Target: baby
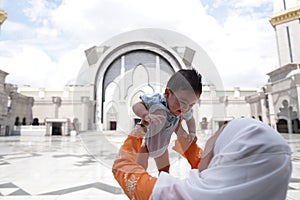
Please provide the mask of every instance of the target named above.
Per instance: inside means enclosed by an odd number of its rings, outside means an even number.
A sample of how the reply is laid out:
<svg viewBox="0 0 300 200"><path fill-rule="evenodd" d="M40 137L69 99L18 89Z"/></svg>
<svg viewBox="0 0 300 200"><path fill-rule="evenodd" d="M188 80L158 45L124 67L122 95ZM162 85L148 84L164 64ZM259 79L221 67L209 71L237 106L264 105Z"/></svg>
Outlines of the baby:
<svg viewBox="0 0 300 200"><path fill-rule="evenodd" d="M196 127L192 107L199 99L202 92L202 76L194 69L181 69L171 76L167 84L165 91L163 95L158 93L152 94L147 94L140 97L142 101L134 104L132 108L134 113L141 118L141 122L137 125L144 129L145 135L145 139L137 157L136 162L147 169L149 156L154 158L157 167L159 172L164 171L169 173L170 164L169 160L168 147L173 132L175 132L178 136L183 134L186 135L187 140L195 142L197 140L196 135ZM185 120L188 128L188 133L182 128L181 123L183 119Z"/></svg>

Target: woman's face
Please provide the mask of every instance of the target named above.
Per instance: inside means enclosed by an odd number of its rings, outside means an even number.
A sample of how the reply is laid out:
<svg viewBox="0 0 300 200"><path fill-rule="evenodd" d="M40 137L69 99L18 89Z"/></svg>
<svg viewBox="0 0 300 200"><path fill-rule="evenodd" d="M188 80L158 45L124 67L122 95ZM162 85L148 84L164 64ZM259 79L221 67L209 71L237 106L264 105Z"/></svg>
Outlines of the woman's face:
<svg viewBox="0 0 300 200"><path fill-rule="evenodd" d="M198 169L201 171L207 168L210 162L214 155L213 152L216 141L221 133L225 127L227 125L224 125L216 131L214 135L209 138L206 143L205 146L201 160L198 166Z"/></svg>
<svg viewBox="0 0 300 200"><path fill-rule="evenodd" d="M190 111L194 104L198 101L199 97L196 96L195 93L188 90L181 90L174 92L173 92L168 88L166 88L165 92L165 96L170 112L175 115L178 116L181 114L184 114Z"/></svg>

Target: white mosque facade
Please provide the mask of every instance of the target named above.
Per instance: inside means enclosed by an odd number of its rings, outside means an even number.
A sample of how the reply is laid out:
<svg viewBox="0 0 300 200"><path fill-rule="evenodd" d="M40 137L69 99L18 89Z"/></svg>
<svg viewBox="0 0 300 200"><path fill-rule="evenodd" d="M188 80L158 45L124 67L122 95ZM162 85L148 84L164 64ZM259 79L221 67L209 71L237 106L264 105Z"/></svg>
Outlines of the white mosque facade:
<svg viewBox="0 0 300 200"><path fill-rule="evenodd" d="M58 119L69 119L72 126L72 119L76 119L78 131L95 130L108 130L127 131L131 130L139 119L131 110L131 106L139 100L139 96L145 93L162 93L169 78L176 70L194 67L202 74L204 80L203 93L199 101L193 108L198 130L216 129L220 124L237 117L250 117L250 106L244 98L258 89L242 89L238 87L224 90L221 79L213 63L205 52L196 44L184 36L171 31L154 29L143 29L122 34L115 37L100 46L95 46L85 51L87 59L77 78L73 83L66 85L63 90L52 90L45 88L22 88L18 90L21 94L34 97L33 115L42 125L54 127L46 121ZM54 131L48 130L48 135Z"/></svg>

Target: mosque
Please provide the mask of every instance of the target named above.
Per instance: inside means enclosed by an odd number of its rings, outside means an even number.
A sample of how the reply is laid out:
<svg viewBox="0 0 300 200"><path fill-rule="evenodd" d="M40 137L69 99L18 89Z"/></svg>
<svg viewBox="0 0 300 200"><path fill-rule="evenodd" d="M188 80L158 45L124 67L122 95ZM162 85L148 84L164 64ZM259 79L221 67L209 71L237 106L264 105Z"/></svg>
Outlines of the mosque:
<svg viewBox="0 0 300 200"><path fill-rule="evenodd" d="M158 29L143 29L127 32L114 37L100 45L91 47L85 51L86 61L75 79L67 83L63 89L35 88L28 87L22 88L17 88L5 82L6 72L0 72L0 93L2 101L0 124L1 131L0 135L29 134L54 135L68 135L89 130L113 130L129 132L140 119L132 113L131 106L139 100L139 96L145 93L163 93L167 81L172 74L180 69L196 68L203 75L203 93L200 99L194 107L194 116L197 122L197 131L214 131L223 123L237 117L252 117L265 122L280 132L289 133L300 133L300 124L299 120L300 112L300 36L300 7L297 0L274 0L274 13L269 20L275 31L279 63L279 67L273 71L268 73L269 81L262 87L249 89L237 87L230 89L223 87L221 77L210 58L200 46L186 37L173 31Z"/></svg>
<svg viewBox="0 0 300 200"><path fill-rule="evenodd" d="M280 132L291 133L300 133L300 125L299 121L300 107L300 71L299 67L300 61L300 8L297 0L292 0L288 1L284 0L274 0L274 13L269 20L274 29L276 38L277 48L279 63L279 67L273 71L268 73L269 79L268 83L262 87L262 91L246 97L246 100L249 104L251 108L251 115L258 116L262 116L263 121L267 122Z"/></svg>

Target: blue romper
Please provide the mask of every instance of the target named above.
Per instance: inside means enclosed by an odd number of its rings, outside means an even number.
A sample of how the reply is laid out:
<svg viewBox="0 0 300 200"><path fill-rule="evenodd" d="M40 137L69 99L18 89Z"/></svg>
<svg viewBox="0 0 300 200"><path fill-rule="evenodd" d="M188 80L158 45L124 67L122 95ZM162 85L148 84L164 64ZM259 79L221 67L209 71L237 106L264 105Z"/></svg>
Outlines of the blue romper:
<svg viewBox="0 0 300 200"><path fill-rule="evenodd" d="M173 114L169 111L167 103L163 95L158 93L153 94L146 94L139 97L145 105L150 114L154 114L161 115L165 116L165 118L161 120L161 123L154 123L147 127L147 132L145 135L145 144L149 152L150 157L156 158L160 156L167 150L172 134L175 130L178 124L180 117ZM193 114L192 108L189 112L183 115L183 119L188 120L192 118Z"/></svg>

